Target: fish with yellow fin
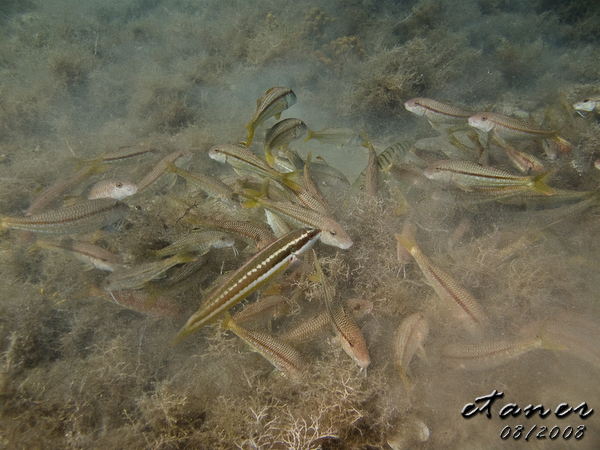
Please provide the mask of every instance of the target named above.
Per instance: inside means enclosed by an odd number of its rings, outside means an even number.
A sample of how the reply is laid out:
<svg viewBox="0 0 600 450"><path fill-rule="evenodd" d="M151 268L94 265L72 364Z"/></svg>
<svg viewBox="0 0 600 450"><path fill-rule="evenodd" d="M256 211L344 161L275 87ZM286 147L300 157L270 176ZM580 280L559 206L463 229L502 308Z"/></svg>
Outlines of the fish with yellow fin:
<svg viewBox="0 0 600 450"><path fill-rule="evenodd" d="M273 116L278 120L282 112L290 107L296 102L297 98L292 89L284 87L272 87L266 91L264 95L257 100L257 106L252 118L245 127L248 132L248 137L244 143L245 147L249 147L253 139L254 133L256 127L263 124L265 120Z"/></svg>

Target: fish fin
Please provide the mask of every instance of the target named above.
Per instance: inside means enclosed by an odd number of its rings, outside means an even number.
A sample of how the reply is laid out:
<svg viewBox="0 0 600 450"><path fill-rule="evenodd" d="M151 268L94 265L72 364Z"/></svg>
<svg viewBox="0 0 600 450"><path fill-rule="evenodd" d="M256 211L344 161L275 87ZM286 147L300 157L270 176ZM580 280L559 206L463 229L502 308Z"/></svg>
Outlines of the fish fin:
<svg viewBox="0 0 600 450"><path fill-rule="evenodd" d="M173 173L180 175L182 174L183 170L175 164L171 162L168 162L165 170L166 172Z"/></svg>
<svg viewBox="0 0 600 450"><path fill-rule="evenodd" d="M554 174L555 170L551 170L538 175L533 178L533 182L532 189L538 192L543 193L547 195L553 195L557 192L554 189L546 184L546 180L550 178Z"/></svg>
<svg viewBox="0 0 600 450"><path fill-rule="evenodd" d="M273 155L272 150L270 147L265 146L265 159L268 165L273 168L275 163L275 159Z"/></svg>
<svg viewBox="0 0 600 450"><path fill-rule="evenodd" d="M43 246L38 243L38 241L36 241L32 243L27 251L27 253L32 253L36 251L38 251L44 248Z"/></svg>
<svg viewBox="0 0 600 450"><path fill-rule="evenodd" d="M547 330L548 322L546 318L543 322L538 332L538 336L540 339L542 344L542 348L548 350L566 350L569 348L563 344L553 341L547 337Z"/></svg>
<svg viewBox="0 0 600 450"><path fill-rule="evenodd" d="M398 242L405 248L410 252L412 253L412 251L416 246L416 241L412 238L409 237L402 234L395 234L395 236Z"/></svg>
<svg viewBox="0 0 600 450"><path fill-rule="evenodd" d="M428 361L428 358L425 350L423 346L422 345L417 348L416 354L420 359L424 361Z"/></svg>
<svg viewBox="0 0 600 450"><path fill-rule="evenodd" d="M230 311L226 311L221 314L221 318L220 323L221 328L228 329L230 330L232 326L233 322L231 315L229 312Z"/></svg>
<svg viewBox="0 0 600 450"><path fill-rule="evenodd" d="M565 154L571 152L573 147L573 145L563 138L557 135L556 135L551 138L557 143L558 149L558 151Z"/></svg>
<svg viewBox="0 0 600 450"><path fill-rule="evenodd" d="M409 392L412 388L412 383L405 369L399 364L397 364L396 367L404 385L407 392Z"/></svg>
<svg viewBox="0 0 600 450"><path fill-rule="evenodd" d="M299 191L303 188L301 186L298 182L294 181L300 178L298 177L303 177L303 173L302 169L297 171L289 172L281 174L281 182L286 186L291 189L295 191Z"/></svg>
<svg viewBox="0 0 600 450"><path fill-rule="evenodd" d="M281 116L281 113L276 114L274 117L276 120L279 120Z"/></svg>

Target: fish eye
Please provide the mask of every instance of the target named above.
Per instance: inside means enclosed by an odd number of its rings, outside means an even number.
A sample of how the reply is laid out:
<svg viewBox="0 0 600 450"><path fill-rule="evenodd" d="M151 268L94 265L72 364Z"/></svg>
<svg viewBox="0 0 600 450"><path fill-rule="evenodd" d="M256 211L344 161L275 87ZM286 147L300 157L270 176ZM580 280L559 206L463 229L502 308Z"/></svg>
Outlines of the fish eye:
<svg viewBox="0 0 600 450"><path fill-rule="evenodd" d="M488 120L487 119L487 117L483 116L481 116L481 120L484 121Z"/></svg>
<svg viewBox="0 0 600 450"><path fill-rule="evenodd" d="M118 182L117 184L116 182L116 187L118 188L122 188L123 186L124 185L120 182Z"/></svg>
<svg viewBox="0 0 600 450"><path fill-rule="evenodd" d="M333 236L337 235L336 234L336 232L334 231L330 231L330 234Z"/></svg>

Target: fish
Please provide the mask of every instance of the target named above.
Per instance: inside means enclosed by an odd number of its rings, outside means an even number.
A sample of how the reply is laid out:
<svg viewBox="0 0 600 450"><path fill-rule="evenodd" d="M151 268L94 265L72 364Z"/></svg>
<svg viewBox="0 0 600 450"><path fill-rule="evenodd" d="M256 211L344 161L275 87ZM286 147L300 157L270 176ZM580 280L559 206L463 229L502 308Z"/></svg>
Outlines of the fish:
<svg viewBox="0 0 600 450"><path fill-rule="evenodd" d="M487 325L488 321L484 311L477 300L467 291L451 276L439 268L426 256L422 252L413 239L397 233L395 236L399 243L409 251L421 269L423 273L437 294L451 309L454 315L463 325L467 331L476 336L480 336Z"/></svg>
<svg viewBox="0 0 600 450"><path fill-rule="evenodd" d="M288 376L293 379L299 379L306 366L305 358L293 347L288 343L270 334L262 332L247 330L236 323L231 317L229 312L225 311L221 323L222 327L231 331L244 341L271 363L276 368Z"/></svg>
<svg viewBox="0 0 600 450"><path fill-rule="evenodd" d="M542 162L536 157L530 154L525 152L519 151L511 146L507 144L503 149L505 153L517 169L522 172L528 174L533 171L536 172L544 172L544 166Z"/></svg>
<svg viewBox="0 0 600 450"><path fill-rule="evenodd" d="M324 294L326 308L330 323L336 334L340 339L343 349L356 363L362 369L366 369L370 364L370 358L367 346L363 336L352 314L348 310L339 297L334 297L331 289L315 254L314 261L317 277L321 283Z"/></svg>
<svg viewBox="0 0 600 450"><path fill-rule="evenodd" d="M91 200L99 198L111 198L121 200L131 196L137 192L138 188L134 183L123 180L103 180L93 185L88 195L88 200Z"/></svg>
<svg viewBox="0 0 600 450"><path fill-rule="evenodd" d="M418 116L425 116L435 129L440 124L458 124L462 123L467 124L469 118L473 116L473 112L456 107L452 105L435 100L426 98L414 98L405 102L405 108L409 111Z"/></svg>
<svg viewBox="0 0 600 450"><path fill-rule="evenodd" d="M290 305L289 300L281 295L275 294L277 295L269 295L261 298L255 302L247 305L233 316L233 320L238 324L258 318L266 317L270 319L277 319L290 310Z"/></svg>
<svg viewBox="0 0 600 450"><path fill-rule="evenodd" d="M288 268L290 264L302 254L311 248L321 235L321 229L300 228L284 235L256 254L231 275L205 299L200 307L188 320L170 344L175 345L210 322L268 282Z"/></svg>
<svg viewBox="0 0 600 450"><path fill-rule="evenodd" d="M96 286L91 286L86 295L86 297L90 296L102 298L118 305L124 308L157 318L164 318L179 319L183 312L182 306L169 291L163 292L155 290L151 291L135 289L126 289L108 292Z"/></svg>
<svg viewBox="0 0 600 450"><path fill-rule="evenodd" d="M211 197L219 200L225 204L234 207L239 206L238 197L232 188L217 178L212 176L199 173L194 174L177 166L173 163L169 163L166 170L167 172L176 174L186 179L187 181L201 190Z"/></svg>
<svg viewBox="0 0 600 450"><path fill-rule="evenodd" d="M478 343L456 343L450 344L443 348L441 355L443 362L449 366L469 370L479 370L490 369L506 363L511 360L532 350L543 348L544 343L539 336L522 338L518 337L508 338L497 340L489 340Z"/></svg>
<svg viewBox="0 0 600 450"><path fill-rule="evenodd" d="M331 329L331 324L329 314L326 309L317 315L307 320L305 320L293 328L280 335L279 337L289 342L306 342L314 338L328 329ZM360 299L349 299L347 303L347 308L357 321L371 312L373 308L373 303L369 301Z"/></svg>
<svg viewBox="0 0 600 450"><path fill-rule="evenodd" d="M404 319L397 329L395 333L393 344L394 352L394 364L400 375L408 392L411 384L408 377L408 367L415 353L421 348L429 333L429 325L427 319L420 313L415 313Z"/></svg>
<svg viewBox="0 0 600 450"><path fill-rule="evenodd" d="M264 141L264 146L266 154L266 161L272 168L274 165L274 157L272 153L272 149L279 148L286 149L291 142L300 138L306 133L308 128L302 120L293 118L288 118L277 123L266 131Z"/></svg>
<svg viewBox="0 0 600 450"><path fill-rule="evenodd" d="M305 142L313 139L318 140L322 144L332 144L341 147L348 144L360 144L360 137L358 132L349 128L335 128L327 127L319 131L316 131L309 128L307 131L307 136L303 142Z"/></svg>
<svg viewBox="0 0 600 450"><path fill-rule="evenodd" d="M266 91L264 95L257 100L257 106L252 118L246 125L246 129L248 133L246 141L242 143L245 147L249 147L253 139L255 128L261 125L269 118L274 116L278 120L281 113L296 103L297 98L292 89L284 87L272 87Z"/></svg>
<svg viewBox="0 0 600 450"><path fill-rule="evenodd" d="M235 243L235 239L220 231L202 231L192 230L192 231L176 239L168 246L153 252L156 257L160 258L176 254L184 251L193 253L200 257L205 254L211 249L215 249L233 247Z"/></svg>
<svg viewBox="0 0 600 450"><path fill-rule="evenodd" d="M72 187L80 183L87 178L95 174L102 172L106 167L101 165L99 161L95 161L90 165L83 168L67 179L54 184L43 191L32 203L26 211L24 215L29 216L45 209L57 200L68 190Z"/></svg>
<svg viewBox="0 0 600 450"><path fill-rule="evenodd" d="M556 191L546 184L546 180L555 172L551 171L529 176L514 175L504 170L482 165L468 161L446 160L434 162L424 172L425 177L432 180L445 183L453 183L459 188L468 192L480 190L483 188L506 188L521 187L549 195L553 195Z"/></svg>
<svg viewBox="0 0 600 450"><path fill-rule="evenodd" d="M188 165L193 155L190 151L183 150L181 151L175 151L161 159L156 165L138 184L138 193L143 191L153 184L162 176L166 173L169 166L169 164L174 164L180 167L184 167Z"/></svg>
<svg viewBox="0 0 600 450"><path fill-rule="evenodd" d="M84 262L89 264L97 269L111 272L120 267L122 263L121 258L117 255L112 253L105 249L89 243L75 240L71 238L60 240L44 240L38 239L30 246L29 251L33 251L43 249L54 251L71 255Z"/></svg>
<svg viewBox="0 0 600 450"><path fill-rule="evenodd" d="M97 230L103 227L123 220L129 211L129 206L118 199L105 199L85 200L70 206L38 213L22 217L0 216L0 229L17 229L40 233L57 234L71 234L88 232Z"/></svg>
<svg viewBox="0 0 600 450"><path fill-rule="evenodd" d="M365 176L365 182L364 186L366 197L369 199L374 199L377 195L378 173L378 156L371 142L365 133L361 131L361 136L363 137L364 141L362 145L368 149L369 155Z"/></svg>
<svg viewBox="0 0 600 450"><path fill-rule="evenodd" d="M191 222L199 226L204 226L221 230L235 234L250 244L255 246L258 251L276 240L274 233L266 226L262 224L256 224L252 222L246 221L220 220L206 216L202 217L194 216L187 219Z"/></svg>
<svg viewBox="0 0 600 450"><path fill-rule="evenodd" d="M295 225L322 229L321 240L324 244L334 246L343 249L348 249L353 245L353 241L340 224L333 219L300 205L289 202L278 202L267 199L263 197L253 196L243 193L247 199L243 204L244 207L256 207L260 206L282 216Z"/></svg>
<svg viewBox="0 0 600 450"><path fill-rule="evenodd" d="M213 147L209 150L208 155L212 159L222 163L229 163L239 174L239 171L249 171L274 180L292 189L301 189L300 185L293 180L297 172L282 173L278 172L274 169L264 160L260 158L246 148L237 145L227 144L221 144Z"/></svg>
<svg viewBox="0 0 600 450"><path fill-rule="evenodd" d="M487 112L480 112L470 117L468 120L469 125L483 132L491 132L502 145L506 145L505 140L545 140L550 139L556 142L561 153L569 153L572 149L572 145L567 141L558 135L556 131L542 128L533 123L524 121L513 117L497 113Z"/></svg>
<svg viewBox="0 0 600 450"><path fill-rule="evenodd" d="M113 151L103 153L99 157L87 160L80 161L80 163L87 164L92 164L97 162L108 163L115 163L120 162L150 153L156 152L157 149L142 143L142 144L130 146L122 146Z"/></svg>
<svg viewBox="0 0 600 450"><path fill-rule="evenodd" d="M117 271L115 271L104 280L102 287L107 291L116 291L126 289L143 289L149 281L161 277L173 266L195 260L195 256L189 253L182 252L169 258L157 261L153 261L130 267L124 267Z"/></svg>

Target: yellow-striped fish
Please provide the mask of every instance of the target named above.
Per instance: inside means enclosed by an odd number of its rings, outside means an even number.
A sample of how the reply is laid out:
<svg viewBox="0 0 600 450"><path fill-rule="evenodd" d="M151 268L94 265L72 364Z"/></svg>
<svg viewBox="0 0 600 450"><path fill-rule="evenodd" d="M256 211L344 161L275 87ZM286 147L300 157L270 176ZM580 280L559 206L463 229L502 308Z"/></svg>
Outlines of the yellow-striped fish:
<svg viewBox="0 0 600 450"><path fill-rule="evenodd" d="M254 131L256 127L263 124L265 120L273 116L278 119L283 111L287 109L295 103L297 99L296 95L290 88L282 87L272 87L266 91L264 95L257 101L257 106L252 118L246 126L249 135L243 145L249 147L253 139Z"/></svg>
<svg viewBox="0 0 600 450"><path fill-rule="evenodd" d="M321 234L321 230L315 229L302 228L293 231L277 240L259 252L244 264L204 300L203 304L189 319L171 343L176 344L214 319L242 300L288 268L292 261L312 247Z"/></svg>
<svg viewBox="0 0 600 450"><path fill-rule="evenodd" d="M408 378L408 367L414 355L423 344L429 333L429 327L427 319L420 313L415 313L403 320L397 329L395 334L393 346L395 355L394 359L394 363L407 389L410 390L410 382Z"/></svg>
<svg viewBox="0 0 600 450"><path fill-rule="evenodd" d="M306 133L308 128L302 120L293 118L288 118L276 123L273 127L269 128L265 134L264 144L266 155L266 162L273 168L275 161L272 152L273 149L277 148L286 149L292 141L300 138Z"/></svg>
<svg viewBox="0 0 600 450"><path fill-rule="evenodd" d="M473 127L484 132L491 132L498 140L502 145L506 145L505 140L545 140L550 139L556 142L558 146L558 150L563 153L569 153L572 149L572 145L564 139L558 135L556 131L542 128L530 122L526 122L522 120L509 116L497 113L489 112L481 112L472 116L468 119L468 123Z"/></svg>
<svg viewBox="0 0 600 450"><path fill-rule="evenodd" d="M396 238L411 254L423 272L425 276L438 295L451 309L456 317L458 318L468 331L475 335L481 335L488 322L488 320L482 308L477 300L448 274L439 268L426 256L422 252L414 240L400 234L395 234Z"/></svg>

